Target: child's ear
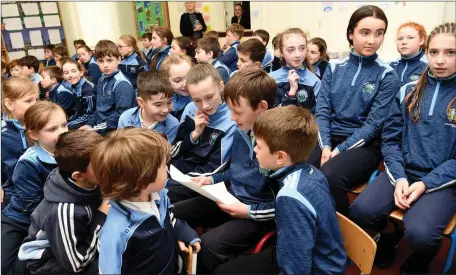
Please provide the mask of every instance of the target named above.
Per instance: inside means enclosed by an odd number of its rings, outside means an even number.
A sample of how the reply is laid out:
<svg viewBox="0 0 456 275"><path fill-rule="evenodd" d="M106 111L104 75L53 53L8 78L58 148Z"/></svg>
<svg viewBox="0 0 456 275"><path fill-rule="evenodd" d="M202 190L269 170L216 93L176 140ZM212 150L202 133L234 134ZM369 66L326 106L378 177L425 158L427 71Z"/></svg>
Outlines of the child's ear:
<svg viewBox="0 0 456 275"><path fill-rule="evenodd" d="M37 133L34 131L27 131L27 135L30 136L28 137L34 141L38 141L38 133Z"/></svg>
<svg viewBox="0 0 456 275"><path fill-rule="evenodd" d="M267 109L268 111L268 103L264 100L262 100L258 103L257 108L258 109L262 112L266 111Z"/></svg>
<svg viewBox="0 0 456 275"><path fill-rule="evenodd" d="M8 98L5 98L4 101L5 106L9 111L13 111L14 110L13 105L13 101Z"/></svg>
<svg viewBox="0 0 456 275"><path fill-rule="evenodd" d="M54 84L57 83L57 79L54 77L55 78L51 78L51 82Z"/></svg>
<svg viewBox="0 0 456 275"><path fill-rule="evenodd" d="M145 100L140 97L136 97L138 98L136 99L138 104L141 108L144 108L145 102L143 101Z"/></svg>
<svg viewBox="0 0 456 275"><path fill-rule="evenodd" d="M277 154L276 159L277 164L281 166L285 166L288 163L289 159L289 155L284 151L279 151L275 154Z"/></svg>
<svg viewBox="0 0 456 275"><path fill-rule="evenodd" d="M214 56L214 52L213 51L209 51L208 53L210 56L210 58L213 58Z"/></svg>
<svg viewBox="0 0 456 275"><path fill-rule="evenodd" d="M254 64L254 66L258 68L259 69L261 69L261 62L257 61L255 61Z"/></svg>
<svg viewBox="0 0 456 275"><path fill-rule="evenodd" d="M82 174L78 171L76 171L72 173L71 178L75 181L77 182L78 181L84 180L84 178Z"/></svg>

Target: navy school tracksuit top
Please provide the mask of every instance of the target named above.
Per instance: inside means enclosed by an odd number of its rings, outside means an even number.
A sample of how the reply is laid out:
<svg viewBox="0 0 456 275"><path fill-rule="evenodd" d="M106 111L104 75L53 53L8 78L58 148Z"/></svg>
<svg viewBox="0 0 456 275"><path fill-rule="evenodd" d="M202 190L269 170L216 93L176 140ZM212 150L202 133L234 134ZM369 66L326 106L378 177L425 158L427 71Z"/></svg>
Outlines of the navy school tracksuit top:
<svg viewBox="0 0 456 275"><path fill-rule="evenodd" d="M89 61L89 62L84 63L84 66L87 71L87 73L86 74L90 77L92 84L93 82L96 86L98 83L98 81L102 74L100 69L96 61L96 59L93 55Z"/></svg>
<svg viewBox="0 0 456 275"><path fill-rule="evenodd" d="M180 120L185 108L192 100L191 96L188 95L188 96L177 94L179 93L174 92L173 97L173 110L171 113L173 116L179 120Z"/></svg>
<svg viewBox="0 0 456 275"><path fill-rule="evenodd" d="M26 151L19 159L14 170L12 178L13 187L12 195L10 202L1 213L16 222L26 225L30 225L30 216L43 198L43 187L50 172L57 167L54 157L45 150L36 142L35 145L27 149Z"/></svg>
<svg viewBox="0 0 456 275"><path fill-rule="evenodd" d="M175 117L168 113L165 120L161 122L157 122L151 129L159 133L163 133L167 136L169 143L173 143L176 136L179 125L179 121ZM135 107L126 111L120 116L119 121L118 128L124 128L130 126L138 128L144 127L141 122L140 115L141 111L141 107Z"/></svg>
<svg viewBox="0 0 456 275"><path fill-rule="evenodd" d="M229 49L222 55L218 57L218 61L222 62L224 64L229 68L231 72L233 72L237 70L237 66L238 56L237 47L239 46L240 42L241 41L237 40L231 44Z"/></svg>
<svg viewBox="0 0 456 275"><path fill-rule="evenodd" d="M247 205L249 209L248 214L248 218L258 221L274 220L275 216L275 204L273 194L268 184L264 175L260 171L259 163L253 150L255 143L253 143L249 135L236 126L236 130L233 139L232 152L230 168L224 172L215 174L212 177L214 183L225 181L231 181L230 189L234 196Z"/></svg>
<svg viewBox="0 0 456 275"><path fill-rule="evenodd" d="M191 134L195 128L195 124L194 119L196 115L197 107L193 101L187 105L182 115L180 124L177 135L172 148L172 164L183 173L193 176L206 176L225 170L231 156L231 150L233 139L233 135L236 130L236 125L231 119L231 112L225 102L220 105L216 113L209 117L209 125L205 127L204 131L196 142L191 141Z"/></svg>
<svg viewBox="0 0 456 275"><path fill-rule="evenodd" d="M428 65L428 60L421 49L420 52L415 56L407 58L408 57L402 57L388 64L394 69L395 69L397 74L400 81L400 85L402 86L410 82L418 80L421 75L425 70Z"/></svg>
<svg viewBox="0 0 456 275"><path fill-rule="evenodd" d="M322 87L317 97L316 118L319 128L318 142L321 148L327 147L333 150L330 137L335 136L345 138L345 141L337 145L336 149L340 152L370 144L375 139L379 139L383 125L394 97L400 87L396 72L389 66L378 59L376 54L366 57L351 52L349 56L343 59L330 61L330 69L326 70L322 82Z"/></svg>
<svg viewBox="0 0 456 275"><path fill-rule="evenodd" d="M25 128L15 119L9 119L6 114L3 114L2 120L1 131L1 179L2 187L5 193L10 197L14 191L14 187L10 179L12 178L14 170L19 159L22 155L27 150L28 146L26 138Z"/></svg>
<svg viewBox="0 0 456 275"><path fill-rule="evenodd" d="M424 90L424 96L419 107L420 117L415 124L411 119L405 104L405 98L415 87L417 81L404 85L396 96L384 126L382 137L382 150L387 175L393 185L400 179L408 179L410 184L416 181L423 181L427 188L427 193L456 184L456 102L447 110L449 103L456 98L456 74L444 79L434 77L430 71L427 76L427 83Z"/></svg>
<svg viewBox="0 0 456 275"><path fill-rule="evenodd" d="M44 187L44 198L31 215L31 223L28 234L19 250L19 259L32 266L35 272L41 274L62 273L77 273L81 272L98 257L98 236L106 218L105 214L98 210L102 201L99 186L91 190L84 189L75 184L71 179L57 168L51 171Z"/></svg>
<svg viewBox="0 0 456 275"><path fill-rule="evenodd" d="M86 124L89 119L95 115L96 105L96 99L95 88L94 84L90 82L85 78L81 78L79 82L75 85L70 85L70 89L72 90L72 95L74 104L73 105L72 115L68 117L68 125L69 129L77 129Z"/></svg>
<svg viewBox="0 0 456 275"><path fill-rule="evenodd" d="M134 88L136 89L136 83L138 75L142 72L148 71L149 70L147 62L140 56L135 52L130 55L126 57L122 58L122 59L118 67L122 72L128 79Z"/></svg>
<svg viewBox="0 0 456 275"><path fill-rule="evenodd" d="M231 70L225 64L221 62L217 59L214 59L212 62L213 67L216 69L220 76L223 82L226 84L230 78Z"/></svg>
<svg viewBox="0 0 456 275"><path fill-rule="evenodd" d="M320 80L322 79L325 72L329 64L329 62L328 61L324 59L320 59L319 61L314 64L313 65L313 69L314 67L315 74Z"/></svg>
<svg viewBox="0 0 456 275"><path fill-rule="evenodd" d="M64 110L67 116L67 117L71 117L74 113L74 106L75 102L74 101L73 92L69 89L60 83L57 83L49 92L49 100L61 106Z"/></svg>
<svg viewBox="0 0 456 275"><path fill-rule="evenodd" d="M136 106L135 93L133 87L129 81L120 70L119 70L109 75L102 75L97 86L96 110L95 115L90 117L86 124L95 129L98 133L103 134L113 130L117 129L119 119L121 114L125 111Z"/></svg>
<svg viewBox="0 0 456 275"><path fill-rule="evenodd" d="M305 108L310 109L314 114L316 98L320 90L321 82L318 77L314 74L307 68L305 66L301 68L297 68L296 71L299 77L298 86L298 90L295 96L289 96L288 93L290 90L290 86L288 78L288 74L291 68L287 66L283 66L278 70L274 71L269 74L273 77L277 84L275 107L279 106L294 105Z"/></svg>
<svg viewBox="0 0 456 275"><path fill-rule="evenodd" d="M167 195L168 189L163 189L152 197L158 209L159 217L154 214L148 214L138 211L126 206L122 202L114 201L110 201L111 206L105 223L100 234L99 263L100 274L171 274L175 273L175 269L177 257L177 239L187 244L192 244L200 241L197 234L185 221L175 218L172 212L173 207Z"/></svg>
<svg viewBox="0 0 456 275"><path fill-rule="evenodd" d="M148 50L145 48L142 49L143 55L148 65L149 64L152 62L152 59L156 51L152 48L149 50Z"/></svg>
<svg viewBox="0 0 456 275"><path fill-rule="evenodd" d="M277 252L277 262L282 274L344 274L347 258L336 214L334 202L330 193L327 180L321 171L306 163L302 163L282 168L269 176L273 181L273 189L278 190L276 197Z"/></svg>
<svg viewBox="0 0 456 275"><path fill-rule="evenodd" d="M160 71L160 69L161 65L166 58L170 56L170 52L171 46L169 45L164 48L160 50L155 50L154 56L152 58L151 62L152 64L157 55L158 61L156 65L156 71ZM151 68L150 68L151 70L153 69Z"/></svg>

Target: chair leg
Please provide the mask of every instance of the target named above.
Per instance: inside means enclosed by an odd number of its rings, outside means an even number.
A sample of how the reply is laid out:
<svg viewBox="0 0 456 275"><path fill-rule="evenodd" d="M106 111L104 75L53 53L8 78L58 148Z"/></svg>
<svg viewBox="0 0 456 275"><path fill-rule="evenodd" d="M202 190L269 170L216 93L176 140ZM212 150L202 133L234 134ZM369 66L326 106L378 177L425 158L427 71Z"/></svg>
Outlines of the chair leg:
<svg viewBox="0 0 456 275"><path fill-rule="evenodd" d="M444 267L443 272L442 274L446 274L450 268L452 264L456 248L456 230L455 230L451 233L450 238L450 245L448 253L446 259Z"/></svg>

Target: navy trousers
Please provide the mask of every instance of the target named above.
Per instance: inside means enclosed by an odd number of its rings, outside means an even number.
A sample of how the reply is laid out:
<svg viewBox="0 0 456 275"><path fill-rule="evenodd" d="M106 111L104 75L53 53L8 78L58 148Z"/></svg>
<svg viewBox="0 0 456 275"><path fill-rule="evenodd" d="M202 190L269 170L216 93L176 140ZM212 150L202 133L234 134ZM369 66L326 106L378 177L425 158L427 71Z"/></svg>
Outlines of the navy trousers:
<svg viewBox="0 0 456 275"><path fill-rule="evenodd" d="M442 239L442 234L447 225L456 211L456 186L451 186L440 190L424 194L416 200L406 212L403 219L405 230L405 237L408 244L417 252L423 254L437 254L440 248ZM362 227L377 231L383 230L386 226L388 217L395 208L394 193L395 188L390 182L385 172L383 172L373 181L366 188L356 199L351 206L349 212L350 218Z"/></svg>

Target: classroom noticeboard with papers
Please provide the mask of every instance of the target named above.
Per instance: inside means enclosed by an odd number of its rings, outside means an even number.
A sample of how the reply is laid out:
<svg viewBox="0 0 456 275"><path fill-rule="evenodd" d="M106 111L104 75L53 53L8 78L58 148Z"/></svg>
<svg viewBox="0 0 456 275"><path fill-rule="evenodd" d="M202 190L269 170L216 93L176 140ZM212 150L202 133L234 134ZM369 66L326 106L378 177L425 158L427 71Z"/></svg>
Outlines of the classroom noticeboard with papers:
<svg viewBox="0 0 456 275"><path fill-rule="evenodd" d="M44 47L49 44L66 46L64 32L61 22L57 2L41 2L33 1L21 2L17 1L6 2L2 1L1 5L2 11L2 22L5 26L2 32L9 59L16 59L28 55L33 55L40 59L44 59Z"/></svg>

